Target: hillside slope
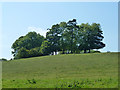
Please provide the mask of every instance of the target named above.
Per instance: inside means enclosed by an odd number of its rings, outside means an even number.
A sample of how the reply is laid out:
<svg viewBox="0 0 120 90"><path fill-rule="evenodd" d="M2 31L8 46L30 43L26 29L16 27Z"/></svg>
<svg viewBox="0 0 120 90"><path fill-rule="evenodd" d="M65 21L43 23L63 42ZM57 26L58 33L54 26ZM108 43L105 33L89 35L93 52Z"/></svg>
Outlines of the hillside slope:
<svg viewBox="0 0 120 90"><path fill-rule="evenodd" d="M98 80L98 82L96 81L99 84L93 85L81 86L82 87L117 87L118 71L118 54L116 53L94 53L92 54L73 54L65 55L47 56L30 58L15 60L7 62L3 62L3 74L2 72L3 78L3 87L27 87L54 87L52 88L59 87L69 87L69 84L77 81L77 82L81 82L81 80L88 80L95 83L95 82L93 81ZM112 82L108 80L113 80L112 83L108 83L103 85L99 82L99 78L103 80L103 82ZM32 80L36 82L35 84L31 84L28 80Z"/></svg>

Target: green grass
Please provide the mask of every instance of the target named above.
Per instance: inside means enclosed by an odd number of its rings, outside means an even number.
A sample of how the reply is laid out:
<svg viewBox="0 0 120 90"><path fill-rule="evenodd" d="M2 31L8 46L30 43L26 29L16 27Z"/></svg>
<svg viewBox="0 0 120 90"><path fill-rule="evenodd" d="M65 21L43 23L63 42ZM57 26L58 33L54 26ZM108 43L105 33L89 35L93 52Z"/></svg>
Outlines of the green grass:
<svg viewBox="0 0 120 90"><path fill-rule="evenodd" d="M3 65L2 78L2 84L3 88L117 88L118 86L118 53L93 53L91 54L74 54L64 55L46 56L38 57L23 59L15 60L6 62L4 61L2 65Z"/></svg>

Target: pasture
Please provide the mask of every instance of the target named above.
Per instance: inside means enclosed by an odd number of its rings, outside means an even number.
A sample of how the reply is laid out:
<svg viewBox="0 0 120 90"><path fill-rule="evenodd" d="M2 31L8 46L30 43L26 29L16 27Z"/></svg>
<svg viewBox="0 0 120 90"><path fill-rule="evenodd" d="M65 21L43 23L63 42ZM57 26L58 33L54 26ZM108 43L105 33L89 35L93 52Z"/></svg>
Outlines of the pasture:
<svg viewBox="0 0 120 90"><path fill-rule="evenodd" d="M3 61L2 64L2 87L5 88L117 88L118 86L118 53L88 53L86 54L66 54L62 55L46 56L36 57L30 58L20 59L9 61Z"/></svg>

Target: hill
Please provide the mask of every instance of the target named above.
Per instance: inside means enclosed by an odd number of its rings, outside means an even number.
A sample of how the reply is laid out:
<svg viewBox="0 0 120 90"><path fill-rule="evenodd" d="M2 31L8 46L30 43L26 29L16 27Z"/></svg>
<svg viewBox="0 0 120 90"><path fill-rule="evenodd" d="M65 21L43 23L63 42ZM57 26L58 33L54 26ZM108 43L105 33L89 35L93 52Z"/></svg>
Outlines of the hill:
<svg viewBox="0 0 120 90"><path fill-rule="evenodd" d="M109 88L114 88L118 86L118 53L93 53L89 54L68 54L64 55L46 56L38 57L21 59L9 61L6 61L2 62L3 67L2 76L3 76L2 80L3 88L47 88L69 88L73 87L82 88L97 88L102 87L102 88L106 87Z"/></svg>

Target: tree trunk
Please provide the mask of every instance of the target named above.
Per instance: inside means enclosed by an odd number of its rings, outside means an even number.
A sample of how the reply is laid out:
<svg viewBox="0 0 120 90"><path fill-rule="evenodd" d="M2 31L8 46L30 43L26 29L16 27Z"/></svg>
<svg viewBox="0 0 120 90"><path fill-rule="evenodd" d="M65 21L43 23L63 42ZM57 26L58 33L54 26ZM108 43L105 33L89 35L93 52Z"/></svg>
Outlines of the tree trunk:
<svg viewBox="0 0 120 90"><path fill-rule="evenodd" d="M89 54L90 52L90 48L88 52Z"/></svg>
<svg viewBox="0 0 120 90"><path fill-rule="evenodd" d="M54 55L54 52L52 52L52 55Z"/></svg>
<svg viewBox="0 0 120 90"><path fill-rule="evenodd" d="M65 54L64 50L63 49L62 54Z"/></svg>
<svg viewBox="0 0 120 90"><path fill-rule="evenodd" d="M68 49L67 54L69 54L69 50Z"/></svg>
<svg viewBox="0 0 120 90"><path fill-rule="evenodd" d="M57 52L55 52L55 55L57 55Z"/></svg>
<svg viewBox="0 0 120 90"><path fill-rule="evenodd" d="M86 50L84 50L84 53L86 53Z"/></svg>
<svg viewBox="0 0 120 90"><path fill-rule="evenodd" d="M73 50L73 53L75 53L75 50Z"/></svg>

